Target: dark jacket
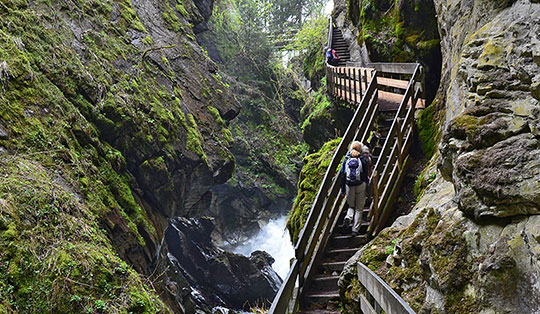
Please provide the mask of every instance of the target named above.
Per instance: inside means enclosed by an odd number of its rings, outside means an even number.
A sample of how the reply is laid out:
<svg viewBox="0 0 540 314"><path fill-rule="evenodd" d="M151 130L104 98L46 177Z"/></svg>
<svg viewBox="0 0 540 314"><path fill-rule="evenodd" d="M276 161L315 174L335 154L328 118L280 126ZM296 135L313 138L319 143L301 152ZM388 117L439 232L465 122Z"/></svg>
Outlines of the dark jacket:
<svg viewBox="0 0 540 314"><path fill-rule="evenodd" d="M364 156L360 155L358 158L360 161L362 166L361 181L360 183L352 184L347 184L350 186L359 185L364 182L367 183L369 182L368 173L368 167L369 169L368 163ZM351 157L351 156L350 152L348 152L342 164L340 169L340 173L342 178L341 187L341 192L345 194L346 188L345 189L346 184L346 178L345 169L346 163Z"/></svg>

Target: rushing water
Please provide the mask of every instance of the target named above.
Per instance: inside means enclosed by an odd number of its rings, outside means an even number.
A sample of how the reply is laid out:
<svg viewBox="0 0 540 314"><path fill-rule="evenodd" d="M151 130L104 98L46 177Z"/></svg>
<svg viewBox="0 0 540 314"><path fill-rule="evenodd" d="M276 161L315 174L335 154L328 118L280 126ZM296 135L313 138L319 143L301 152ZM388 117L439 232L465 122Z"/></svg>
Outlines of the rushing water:
<svg viewBox="0 0 540 314"><path fill-rule="evenodd" d="M290 261L294 256L294 249L288 232L285 228L286 220L286 215L277 219L269 221L261 230L257 235L245 243L235 248L233 251L238 254L249 256L253 251L260 250L268 252L275 260L272 267L283 280L286 277L290 267Z"/></svg>

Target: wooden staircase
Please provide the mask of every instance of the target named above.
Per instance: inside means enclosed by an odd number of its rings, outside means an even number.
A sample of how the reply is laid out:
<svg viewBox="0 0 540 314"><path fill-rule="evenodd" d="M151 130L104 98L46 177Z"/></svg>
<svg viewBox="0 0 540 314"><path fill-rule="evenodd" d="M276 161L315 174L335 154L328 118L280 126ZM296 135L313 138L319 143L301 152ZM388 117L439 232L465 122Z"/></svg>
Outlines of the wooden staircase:
<svg viewBox="0 0 540 314"><path fill-rule="evenodd" d="M423 72L419 64L374 63L362 68L344 60L345 66L326 66L327 93L334 98L340 99L356 106L356 110L346 131L332 158L304 226L300 233L290 271L272 304L269 314L298 313L331 314L339 312L338 280L345 263L365 244L385 226L400 188L409 160L408 151L412 143L414 124L415 109L424 105L421 88L423 77ZM360 235L352 238L349 227L342 225L347 201L340 195L341 175L337 171L353 139L368 144L372 150L374 164L370 188L372 202L363 209ZM380 278L362 263L357 262L358 280L366 291L358 301L364 313L381 313L381 309L387 313L414 313L406 303ZM339 46L346 58L351 58L347 47L343 47L344 41L340 31L330 22L328 42Z"/></svg>
<svg viewBox="0 0 540 314"><path fill-rule="evenodd" d="M372 199L368 199L362 213L362 222L359 233L356 237L352 237L351 232L351 226L345 226L343 223L347 208L346 204L343 205L337 224L333 229L330 240L325 249L321 262L316 270L312 284L307 290L305 297L300 304L301 308L299 313L338 313L339 297L337 282L346 262L369 240L368 230L370 223L370 210ZM373 157L373 164L375 165L379 159L379 155L385 142L392 125L393 119L398 109L399 103L392 105L388 105L379 109L377 113L377 117L374 129L375 133L368 145L371 149Z"/></svg>
<svg viewBox="0 0 540 314"><path fill-rule="evenodd" d="M366 235L359 235L353 238L350 234L350 228L341 224L335 228L317 271L311 285L307 291L302 303L300 313L316 313L323 310L327 313L339 313L338 309L339 305L338 280L347 260L351 258L368 240ZM369 208L364 212L367 219ZM341 215L340 221L343 221L344 215ZM367 230L367 224L362 228Z"/></svg>
<svg viewBox="0 0 540 314"><path fill-rule="evenodd" d="M332 35L331 48L335 49L337 54L339 58L338 66L345 66L347 62L349 62L351 58L349 48L349 46L345 40L342 33L340 29L336 27L332 27Z"/></svg>

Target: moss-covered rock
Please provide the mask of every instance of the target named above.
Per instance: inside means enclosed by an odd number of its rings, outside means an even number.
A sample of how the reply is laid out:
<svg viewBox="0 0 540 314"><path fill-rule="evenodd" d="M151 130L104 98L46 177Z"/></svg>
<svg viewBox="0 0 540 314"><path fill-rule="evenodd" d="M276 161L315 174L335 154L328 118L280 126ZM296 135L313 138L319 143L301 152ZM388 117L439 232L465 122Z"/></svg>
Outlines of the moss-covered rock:
<svg viewBox="0 0 540 314"><path fill-rule="evenodd" d="M354 106L345 102L334 99L330 99L326 94L326 82L324 77L321 82L321 88L307 97L306 101L300 111L300 116L303 122L301 126L304 140L310 147L310 151L318 151L328 139L344 133L351 120L355 110Z"/></svg>
<svg viewBox="0 0 540 314"><path fill-rule="evenodd" d="M519 2L514 5L500 3L490 10L491 19L484 19L482 28L469 30L469 37L463 39L463 34L452 32L448 40L464 39L462 48L453 48L448 53L455 54L460 50L460 57L453 60L457 64L451 74L451 84L447 92L448 105L447 114L447 127L443 135L441 168L447 177L454 182L460 207L463 211L476 217L496 216L501 217L534 213L538 213L540 208L538 188L539 172L533 169L538 169L538 142L535 133L540 105L530 91L530 85L539 66L531 57L531 51L537 51L536 44L529 44L530 39L537 35L525 25L534 25L533 20L525 8L525 4ZM520 36L498 36L500 29L514 32ZM532 16L538 16L539 12L535 7ZM509 154L520 157L511 159Z"/></svg>
<svg viewBox="0 0 540 314"><path fill-rule="evenodd" d="M274 99L266 97L265 93L251 85L236 80L229 76L225 78L241 103L243 108L238 117L226 125L222 124L222 134L230 133L231 152L236 162L236 167L231 179L224 184L212 188L207 197L208 204L201 205L201 211L212 217L218 217L216 223L215 238L230 245L243 242L259 230L262 222L286 214L290 208L291 200L296 193L295 184L297 180L302 158L306 155L308 147L302 140L300 128L293 112L287 111L285 103L292 100L297 107L302 101L302 89L295 82L290 73L283 72L279 81L281 86ZM300 98L291 100L290 96Z"/></svg>
<svg viewBox="0 0 540 314"><path fill-rule="evenodd" d="M419 62L426 68L426 96L428 103L432 101L438 88L441 71L441 61L442 63L440 40L437 23L437 18L433 1L429 0L402 1L386 0L349 0L347 7L348 17L358 30L357 40L360 46L365 45L371 62Z"/></svg>
<svg viewBox="0 0 540 314"><path fill-rule="evenodd" d="M291 236L292 241L296 243L300 232L308 216L320 185L334 154L335 150L342 139L339 138L325 143L319 151L304 158L304 164L298 182L298 194L295 200L287 221L287 227Z"/></svg>
<svg viewBox="0 0 540 314"><path fill-rule="evenodd" d="M341 299L347 313L357 313L357 292L359 284L356 272L356 262L362 262L373 270L387 283L418 313L425 312L448 313L476 313L484 311L497 313L534 311L540 304L536 288L530 278L537 278L539 267L538 263L529 263L529 258L535 254L538 242L525 240L525 238L535 238L539 228L530 228L537 220L537 216L531 216L520 221L509 221L500 225L477 225L463 215L452 200L455 196L452 185L437 175L435 181L430 184L416 208L411 214L401 217L390 227L382 231L374 240L367 244L354 256L348 261L339 281ZM527 300L520 303L516 300Z"/></svg>
<svg viewBox="0 0 540 314"><path fill-rule="evenodd" d="M189 194L195 200L208 191L211 184L226 182L234 168L220 118L206 109L209 104L225 119L232 119L238 112L238 105L225 85L216 74L217 69L195 42L190 22L201 17L192 1L128 1L10 1L0 3L0 126L0 145L3 179L0 195L5 204L0 219L16 221L6 224L2 245L13 250L13 255L0 253L3 267L12 270L15 277L4 276L0 278L3 306L14 312L148 312L167 311L155 292L143 283L143 275L150 275L156 262L155 253L168 217L187 214L190 210ZM169 303L170 309L180 311L182 304ZM115 272L116 265L124 265L121 272ZM165 289L165 285L156 282L155 288Z"/></svg>
<svg viewBox="0 0 540 314"><path fill-rule="evenodd" d="M6 312L42 312L71 313L75 312L148 313L167 312L168 308L161 302L156 292L150 288L138 273L118 256L101 226L99 212L89 207L81 196L68 188L62 177L36 162L23 157L8 156L0 160L0 270L0 301Z"/></svg>

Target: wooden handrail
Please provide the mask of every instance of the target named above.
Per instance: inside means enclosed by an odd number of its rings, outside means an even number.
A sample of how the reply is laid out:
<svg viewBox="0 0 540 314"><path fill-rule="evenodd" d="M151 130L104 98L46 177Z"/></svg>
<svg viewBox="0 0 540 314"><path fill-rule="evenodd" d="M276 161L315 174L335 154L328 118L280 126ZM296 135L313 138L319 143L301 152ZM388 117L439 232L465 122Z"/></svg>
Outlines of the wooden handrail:
<svg viewBox="0 0 540 314"><path fill-rule="evenodd" d="M366 291L375 302L374 307L362 293L360 297L360 308L364 314L373 314L380 313L380 311L376 311L375 308L381 308L385 313L400 314L416 314L410 307L395 291L370 269L365 265L359 262L358 261L357 266L358 279L362 286L365 287Z"/></svg>
<svg viewBox="0 0 540 314"><path fill-rule="evenodd" d="M403 178L408 162L408 154L409 148L412 142L412 127L414 123L414 115L416 104L420 95L420 90L416 88L421 75L421 67L417 64L408 85L384 144L374 169L378 176L377 184L372 189L377 196L378 200L372 203L369 216L371 219L368 231L374 236L383 228L392 206L397 195L397 191Z"/></svg>
<svg viewBox="0 0 540 314"><path fill-rule="evenodd" d="M333 32L333 20L331 16L329 18L329 28L328 37L327 46L328 48L332 48ZM327 51L323 52L326 53L326 52Z"/></svg>

